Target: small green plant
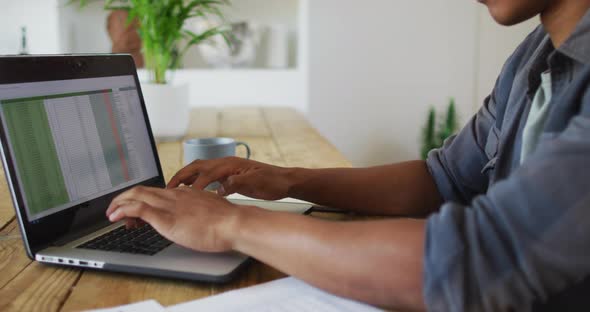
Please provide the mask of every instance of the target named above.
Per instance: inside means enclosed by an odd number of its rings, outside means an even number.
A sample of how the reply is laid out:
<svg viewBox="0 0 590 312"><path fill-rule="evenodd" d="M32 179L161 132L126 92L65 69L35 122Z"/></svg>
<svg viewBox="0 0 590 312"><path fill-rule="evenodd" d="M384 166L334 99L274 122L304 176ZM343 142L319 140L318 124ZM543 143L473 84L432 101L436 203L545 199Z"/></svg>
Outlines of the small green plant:
<svg viewBox="0 0 590 312"><path fill-rule="evenodd" d="M129 12L128 24L136 20L138 24L138 32L142 40L142 52L144 56L146 67L150 73L150 79L152 83L166 84L166 70L175 69L189 48L217 35L223 35L229 45L227 26L214 27L198 34L184 28L186 20L196 17L216 16L224 21L224 17L221 8L230 4L229 0L108 0L104 0L104 10L124 10ZM73 0L69 3L79 2L80 7L84 7L90 0ZM186 43L181 48L180 46L184 39Z"/></svg>
<svg viewBox="0 0 590 312"><path fill-rule="evenodd" d="M451 98L447 111L447 113L443 121L439 123L437 128L437 118L435 110L433 106L429 111L426 124L423 129L421 155L422 159L426 159L429 152L433 149L441 147L446 139L456 133L458 129L458 125L457 116L454 99Z"/></svg>

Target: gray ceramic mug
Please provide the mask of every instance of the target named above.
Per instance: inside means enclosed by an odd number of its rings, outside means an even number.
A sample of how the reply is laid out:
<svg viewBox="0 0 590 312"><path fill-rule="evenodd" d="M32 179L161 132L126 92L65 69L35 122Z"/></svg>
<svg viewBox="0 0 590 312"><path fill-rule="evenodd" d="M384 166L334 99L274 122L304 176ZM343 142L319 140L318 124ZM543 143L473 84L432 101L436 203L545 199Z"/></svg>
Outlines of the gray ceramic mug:
<svg viewBox="0 0 590 312"><path fill-rule="evenodd" d="M246 159L250 159L251 153L250 147L246 143L237 141L231 138L203 138L201 139L188 139L183 142L184 158L184 164L185 166L196 160L207 160L232 156L236 156L236 150L237 146L244 146L246 149ZM210 190L216 190L220 185L216 182L211 184L205 189Z"/></svg>

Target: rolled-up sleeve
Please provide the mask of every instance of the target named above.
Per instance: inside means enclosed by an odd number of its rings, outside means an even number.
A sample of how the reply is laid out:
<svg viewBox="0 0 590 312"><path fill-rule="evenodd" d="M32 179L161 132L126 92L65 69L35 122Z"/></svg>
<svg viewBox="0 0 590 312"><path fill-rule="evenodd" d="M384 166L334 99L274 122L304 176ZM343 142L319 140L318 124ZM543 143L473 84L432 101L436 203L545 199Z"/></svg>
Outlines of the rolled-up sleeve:
<svg viewBox="0 0 590 312"><path fill-rule="evenodd" d="M497 116L497 112L503 112L502 108L498 110L497 103L507 103L509 95L512 89L515 75L519 61L523 53L521 47L507 61L501 72L492 92L485 100L483 105L477 113L457 135L451 137L445 141L443 147L430 152L426 161L428 168L438 187L440 193L445 200L465 204L469 203L474 197L485 192L489 185L489 177L484 173L486 166L492 165L496 158L498 137L500 130L497 125L497 119L502 120L501 116Z"/></svg>
<svg viewBox="0 0 590 312"><path fill-rule="evenodd" d="M425 283L424 294L427 305L431 311L467 311L528 310L535 301L544 301L551 295L578 282L590 274L590 113L582 111L580 115L573 118L566 129L558 135L542 137L538 150L516 171L508 178L490 186L485 195L476 196L468 205L449 202L428 219L425 253ZM448 200L473 190L463 190L460 181L475 181L479 190L478 178L455 167L445 159L461 134L455 140L447 143L445 149L436 153L429 165L439 187L444 184L460 184L441 191ZM477 136L467 140L472 149L481 148ZM479 166L484 159L482 154L471 160Z"/></svg>
<svg viewBox="0 0 590 312"><path fill-rule="evenodd" d="M485 192L488 186L488 177L481 171L494 155L488 155L485 149L490 132L493 128L495 121L495 100L493 94L485 100L484 105L479 111L458 134L447 139L442 148L430 152L427 159L427 166L444 200L466 204L476 195Z"/></svg>

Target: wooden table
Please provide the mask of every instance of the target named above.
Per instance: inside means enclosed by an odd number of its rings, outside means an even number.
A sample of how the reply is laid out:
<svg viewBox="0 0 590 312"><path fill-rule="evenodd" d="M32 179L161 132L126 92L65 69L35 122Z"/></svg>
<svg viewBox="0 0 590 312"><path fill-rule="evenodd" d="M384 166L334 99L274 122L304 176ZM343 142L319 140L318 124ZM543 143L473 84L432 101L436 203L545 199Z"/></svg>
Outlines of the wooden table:
<svg viewBox="0 0 590 312"><path fill-rule="evenodd" d="M0 260L0 311L71 311L114 306L149 299L155 299L165 306L217 294L228 290L257 284L284 277L283 273L256 261L244 270L238 278L229 284L219 285L173 280L50 266L31 261L25 254L18 227L4 177L0 177ZM297 166L314 168L327 167L347 167L351 164L296 111L285 108L234 108L228 109L200 108L193 111L188 137L210 137L217 136L232 137L246 142L252 147L252 159L282 166ZM158 149L164 173L168 180L181 167L182 149L180 142L158 144Z"/></svg>

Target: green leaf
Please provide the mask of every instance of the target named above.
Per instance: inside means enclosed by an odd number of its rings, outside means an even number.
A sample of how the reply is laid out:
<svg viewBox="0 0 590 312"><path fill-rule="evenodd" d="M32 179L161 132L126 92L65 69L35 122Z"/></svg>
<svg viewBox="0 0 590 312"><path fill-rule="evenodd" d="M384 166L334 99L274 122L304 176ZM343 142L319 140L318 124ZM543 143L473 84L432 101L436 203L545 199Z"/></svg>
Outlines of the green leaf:
<svg viewBox="0 0 590 312"><path fill-rule="evenodd" d="M422 159L426 159L429 152L431 150L438 147L436 142L435 127L436 121L436 117L435 108L431 107L428 114L427 120L422 132L422 140L421 155Z"/></svg>
<svg viewBox="0 0 590 312"><path fill-rule="evenodd" d="M221 26L223 27L215 27L208 30L200 34L196 34L189 30L184 30L184 36L189 40L184 48L180 54L181 56L184 55L191 46L196 45L213 37L218 35L222 35L227 43L231 45L226 37L227 31L227 27Z"/></svg>
<svg viewBox="0 0 590 312"><path fill-rule="evenodd" d="M200 34L195 34L184 28L186 21L191 18L215 16L225 21L222 8L231 4L229 0L104 0L104 10L125 10L129 12L128 23L138 22L138 32L142 40L142 51L144 56L146 67L150 72L151 81L158 83L166 83L165 73L169 69L174 69L182 62L182 58L190 47L201 43L217 35L222 35L229 44L227 28L225 25L209 29ZM72 0L68 3L79 3L81 7L85 6L89 0ZM186 46L179 50L180 41L184 39L188 40Z"/></svg>
<svg viewBox="0 0 590 312"><path fill-rule="evenodd" d="M456 132L458 128L458 123L457 119L455 106L455 102L452 97L449 104L444 122L440 124L438 136L442 147L442 143Z"/></svg>
<svg viewBox="0 0 590 312"><path fill-rule="evenodd" d="M443 145L445 140L456 133L458 131L459 127L455 103L455 99L451 98L444 120L437 125L437 118L435 108L431 107L428 113L426 124L423 128L422 133L422 138L421 155L422 159L426 159L429 152L433 149L439 148Z"/></svg>

